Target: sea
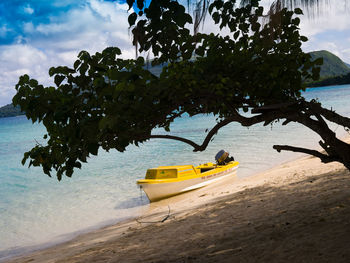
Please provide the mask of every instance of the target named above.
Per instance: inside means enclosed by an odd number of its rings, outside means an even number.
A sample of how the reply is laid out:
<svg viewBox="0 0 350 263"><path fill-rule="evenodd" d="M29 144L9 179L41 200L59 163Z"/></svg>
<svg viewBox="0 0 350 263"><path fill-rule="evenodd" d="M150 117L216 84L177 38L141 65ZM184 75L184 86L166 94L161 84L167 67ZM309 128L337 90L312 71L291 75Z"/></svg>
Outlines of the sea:
<svg viewBox="0 0 350 263"><path fill-rule="evenodd" d="M147 198L136 185L136 180L144 178L146 169L163 165L192 164L196 165L209 161L214 162L214 156L221 149L228 151L240 164L238 171L238 179L243 178L268 169L276 165L302 156L302 154L287 152L278 153L271 147L275 144L286 144L319 149L318 142L320 137L301 125L293 123L283 126L279 123L266 126L260 124L248 128L233 123L221 129L205 152L194 152L190 146L181 142L161 139L150 140L138 147L130 145L124 153L114 151L106 152L100 151L98 156L93 156L82 168L74 173L72 178L65 177L59 182L55 177L51 178L44 174L40 168L22 166L23 153L31 149L38 142L43 142L42 138L45 133L45 127L41 124L34 124L23 116L0 119L0 262L8 258L68 240L79 234L119 222L140 215L141 211L149 205ZM308 99L318 99L325 107L330 108L343 115L350 116L350 85L341 85L307 89L303 95ZM200 143L206 135L206 131L215 125L215 117L211 115L199 115L191 118L187 116L177 119L171 126L172 134L185 137ZM347 135L342 126L333 125L329 126L340 136Z"/></svg>

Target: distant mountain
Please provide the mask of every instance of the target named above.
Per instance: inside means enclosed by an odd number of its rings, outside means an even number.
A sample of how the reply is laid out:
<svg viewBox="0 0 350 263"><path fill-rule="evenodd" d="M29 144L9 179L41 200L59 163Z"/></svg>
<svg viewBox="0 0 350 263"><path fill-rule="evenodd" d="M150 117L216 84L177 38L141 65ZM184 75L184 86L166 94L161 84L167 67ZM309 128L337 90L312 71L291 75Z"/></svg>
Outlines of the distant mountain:
<svg viewBox="0 0 350 263"><path fill-rule="evenodd" d="M344 62L349 68L350 68L350 64Z"/></svg>
<svg viewBox="0 0 350 263"><path fill-rule="evenodd" d="M323 64L321 67L320 78L321 80L326 78L339 76L344 75L350 73L350 69L349 66L344 63L340 58L328 51L323 50L319 51L316 51L308 53L312 56L313 61L314 60L320 57L324 58L323 59Z"/></svg>
<svg viewBox="0 0 350 263"><path fill-rule="evenodd" d="M0 118L5 117L12 117L20 115L21 115L25 114L21 112L19 107L14 107L13 104L9 104L0 108Z"/></svg>

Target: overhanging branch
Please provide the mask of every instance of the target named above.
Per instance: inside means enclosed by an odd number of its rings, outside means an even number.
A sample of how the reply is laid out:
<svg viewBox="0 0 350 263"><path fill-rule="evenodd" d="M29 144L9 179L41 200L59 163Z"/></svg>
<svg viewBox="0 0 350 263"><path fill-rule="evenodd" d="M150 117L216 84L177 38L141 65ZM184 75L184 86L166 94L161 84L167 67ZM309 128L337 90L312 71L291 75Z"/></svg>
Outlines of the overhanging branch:
<svg viewBox="0 0 350 263"><path fill-rule="evenodd" d="M195 149L194 151L196 151L196 149L200 148L201 146L194 142L188 139L181 137L169 135L150 135L149 137L150 139L153 138L168 139L180 141L186 143L190 145Z"/></svg>
<svg viewBox="0 0 350 263"><path fill-rule="evenodd" d="M304 101L303 103L311 109L316 112L317 112L326 118L327 120L335 123L345 127L350 128L350 118L342 116L336 113L335 111L326 109L326 108L321 107L318 103Z"/></svg>
<svg viewBox="0 0 350 263"><path fill-rule="evenodd" d="M221 128L232 122L237 122L244 126L251 126L258 123L263 122L271 122L276 119L284 118L285 113L283 113L276 111L263 113L252 117L246 117L242 115L235 111L232 115L226 118L215 125L209 132L201 145L198 144L188 139L182 137L170 135L151 135L147 138L152 139L156 138L163 139L168 139L180 141L188 144L193 147L195 152L200 151L204 151L207 147L212 138L218 131Z"/></svg>
<svg viewBox="0 0 350 263"><path fill-rule="evenodd" d="M213 127L207 135L202 144L198 144L188 139L176 136L168 135L150 135L150 138L158 138L178 140L186 143L192 146L195 151L202 151L206 149L210 141L220 128L232 122L237 122L244 126L248 127L260 123L270 123L276 120L284 120L283 126L290 122L297 122L309 128L321 136L324 141L321 145L327 152L321 152L314 150L304 148L285 145L276 145L272 147L279 152L283 150L303 153L317 157L324 163L329 163L334 161L343 163L350 170L350 146L346 143L338 139L333 131L329 129L325 119L341 124L345 127L347 127L348 118L339 115L330 110L324 109L315 103L302 101L298 103L284 103L261 107L252 110L256 115L246 117L240 114L236 109L231 109L230 115ZM316 116L315 120L312 116ZM346 124L342 124L344 120Z"/></svg>
<svg viewBox="0 0 350 263"><path fill-rule="evenodd" d="M305 148L297 147L286 145L274 145L273 148L279 152L283 151L282 150L286 151L290 151L303 153L315 156L316 157L320 158L323 163L327 163L335 161L340 161L340 158L339 158L335 156L331 156L323 154L322 153L315 150L313 150Z"/></svg>
<svg viewBox="0 0 350 263"><path fill-rule="evenodd" d="M210 131L207 135L202 144L200 145L196 143L191 140L181 137L170 135L150 135L149 138L153 138L170 139L180 141L188 144L192 146L193 147L195 152L200 151L204 151L208 145L213 136L217 133L219 129L234 121L230 118L227 118L220 122L215 125Z"/></svg>

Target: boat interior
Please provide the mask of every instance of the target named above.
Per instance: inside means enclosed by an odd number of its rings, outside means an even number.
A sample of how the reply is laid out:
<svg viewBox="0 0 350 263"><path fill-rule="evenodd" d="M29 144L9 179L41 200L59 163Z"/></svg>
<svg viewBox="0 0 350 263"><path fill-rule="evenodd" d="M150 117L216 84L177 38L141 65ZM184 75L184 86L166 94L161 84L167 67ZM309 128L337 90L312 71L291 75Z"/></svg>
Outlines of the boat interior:
<svg viewBox="0 0 350 263"><path fill-rule="evenodd" d="M215 167L202 167L204 168L200 168L200 173L202 173L215 169Z"/></svg>
<svg viewBox="0 0 350 263"><path fill-rule="evenodd" d="M175 178L192 177L200 176L201 174L217 169L221 169L225 166L221 165L218 165L210 162L194 167L193 165L171 166L160 166L156 168L152 168L147 170L145 179L171 179Z"/></svg>
<svg viewBox="0 0 350 263"><path fill-rule="evenodd" d="M160 166L156 168L152 168L147 170L145 180L172 179L178 178L179 179L184 178L182 179L188 178L202 176L200 175L207 172L212 173L216 172L212 170L220 170L224 169L229 165L233 165L234 158L229 156L229 153L223 150L222 150L217 153L215 157L216 163L209 162L199 165L195 167L192 165L167 166ZM239 163L237 162L236 166ZM143 180L138 180L141 181Z"/></svg>

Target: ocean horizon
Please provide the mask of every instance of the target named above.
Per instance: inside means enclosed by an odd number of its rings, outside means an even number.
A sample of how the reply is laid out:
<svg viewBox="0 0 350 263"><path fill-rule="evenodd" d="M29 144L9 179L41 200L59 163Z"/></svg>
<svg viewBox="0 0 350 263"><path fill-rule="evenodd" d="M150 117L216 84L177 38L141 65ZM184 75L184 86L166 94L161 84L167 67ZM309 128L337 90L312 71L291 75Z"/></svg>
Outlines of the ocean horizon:
<svg viewBox="0 0 350 263"><path fill-rule="evenodd" d="M275 144L282 144L318 148L319 137L310 130L293 122L283 127L280 122L269 126L257 125L248 128L233 123L221 129L204 152L193 152L189 145L177 141L157 139L148 141L138 147L130 145L124 153L113 151L107 152L99 151L99 155L91 157L81 170L76 170L72 178L65 177L59 182L54 176L50 178L42 172L41 168L22 166L23 153L31 149L38 142L43 142L42 138L45 133L45 127L40 124L33 124L24 116L0 118L0 262L11 257L68 240L77 235L139 215L149 204L148 199L136 185L136 180L143 178L148 168L165 165L191 164L196 165L209 161L214 162L214 156L221 148L229 151L240 164L238 171L238 178L243 178L268 169L280 163L295 159L303 155L290 152L277 152L271 147ZM307 99L317 99L326 107L346 116L350 116L350 85L341 85L307 89L304 95ZM171 134L185 137L199 143L206 135L205 130L215 125L215 117L211 115L201 115L190 118L186 116L178 119L171 125ZM332 129L341 137L347 134L339 125L331 125ZM162 129L154 132L163 133Z"/></svg>

